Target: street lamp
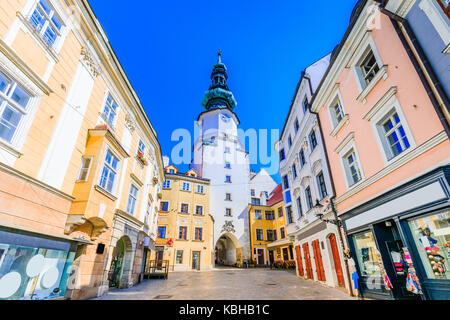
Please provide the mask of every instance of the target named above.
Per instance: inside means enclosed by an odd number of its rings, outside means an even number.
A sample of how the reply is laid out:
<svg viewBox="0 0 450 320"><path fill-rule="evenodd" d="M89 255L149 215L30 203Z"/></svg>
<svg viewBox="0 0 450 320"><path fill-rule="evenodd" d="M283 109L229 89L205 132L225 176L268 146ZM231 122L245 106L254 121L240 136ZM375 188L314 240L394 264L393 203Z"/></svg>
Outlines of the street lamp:
<svg viewBox="0 0 450 320"><path fill-rule="evenodd" d="M316 213L315 215L319 220L336 225L336 226L341 227L342 225L342 223L338 218L334 219L324 219L324 214L320 213ZM316 198L316 203L314 207L315 208L319 210L324 207L323 206Z"/></svg>

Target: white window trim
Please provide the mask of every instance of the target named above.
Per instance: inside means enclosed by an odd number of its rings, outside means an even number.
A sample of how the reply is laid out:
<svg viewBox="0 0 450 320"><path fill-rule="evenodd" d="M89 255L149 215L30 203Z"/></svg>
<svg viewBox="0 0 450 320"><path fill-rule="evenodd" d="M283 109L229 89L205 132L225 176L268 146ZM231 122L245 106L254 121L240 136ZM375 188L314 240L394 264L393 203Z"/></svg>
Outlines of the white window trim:
<svg viewBox="0 0 450 320"><path fill-rule="evenodd" d="M180 190L182 191L189 192L191 191L191 183L186 181L181 181L181 186ZM183 187L185 183L187 184L188 188L185 190Z"/></svg>
<svg viewBox="0 0 450 320"><path fill-rule="evenodd" d="M196 187L196 193L201 194L205 194L205 185L201 184L197 184ZM199 187L202 187L202 192L199 192Z"/></svg>
<svg viewBox="0 0 450 320"><path fill-rule="evenodd" d="M76 182L87 182L89 179L90 172L92 167L93 157L94 156L85 156L81 157L81 159L83 162L83 159L90 159L90 161L88 169L86 175L86 179L84 180L79 180L82 168L82 162L80 164L80 168L77 174L77 178Z"/></svg>
<svg viewBox="0 0 450 320"><path fill-rule="evenodd" d="M262 210L258 209L255 209L254 212L255 220L263 220L263 214ZM260 211L261 213L261 219L257 219L256 215L256 211Z"/></svg>
<svg viewBox="0 0 450 320"><path fill-rule="evenodd" d="M225 208L225 216L228 217L232 217L233 213L232 212L232 208ZM227 210L230 210L230 215L227 215Z"/></svg>
<svg viewBox="0 0 450 320"><path fill-rule="evenodd" d="M107 127L112 130L110 131L115 131L115 129L120 112L121 108L119 101L120 101L117 96L112 90L108 89L107 89L103 98L102 104L99 113L99 119L100 123L107 125ZM113 100L116 104L117 108L116 113L116 115L114 119L113 124L109 124L109 122L103 117L103 113L109 94Z"/></svg>
<svg viewBox="0 0 450 320"><path fill-rule="evenodd" d="M181 249L177 248L175 250L175 259L174 264L177 265L184 265L184 254L185 249ZM182 262L180 263L177 262L177 251L181 251L182 253Z"/></svg>
<svg viewBox="0 0 450 320"><path fill-rule="evenodd" d="M104 150L104 154L102 158L101 167L98 178L97 183L97 184L100 188L113 195L114 196L116 196L118 181L120 178L120 172L122 160L108 143L106 146ZM113 184L112 192L110 192L105 188L103 188L100 184L102 172L105 165L106 157L109 150L118 160L117 170L116 174L116 178Z"/></svg>
<svg viewBox="0 0 450 320"><path fill-rule="evenodd" d="M165 189L171 189L172 187L172 180L170 179L166 179L165 181L162 185L162 188ZM165 185L167 182L169 185L168 187L164 187L164 183Z"/></svg>
<svg viewBox="0 0 450 320"><path fill-rule="evenodd" d="M183 225L177 225L178 229L177 230L176 240L180 240L185 241L189 240L189 226L187 225L181 224ZM181 227L186 227L186 239L183 239L179 238L180 230Z"/></svg>
<svg viewBox="0 0 450 320"><path fill-rule="evenodd" d="M381 57L377 49L374 41L370 31L367 31L358 47L352 57L349 63L352 69L358 89L359 95L357 98L358 101L365 103L365 98L371 91L381 78L386 79L388 75L387 74L387 66L383 64ZM379 71L368 85L363 78L360 70L359 65L370 47L379 67Z"/></svg>
<svg viewBox="0 0 450 320"><path fill-rule="evenodd" d="M265 241L264 238L264 229L260 228L255 228L255 240L257 241ZM258 239L257 234L257 230L261 230L261 231L263 238L262 240L260 239Z"/></svg>
<svg viewBox="0 0 450 320"><path fill-rule="evenodd" d="M132 182L130 185L130 186L127 199L126 208L126 212L134 216L138 210L138 207L140 190L139 186ZM137 191L136 195L135 202L134 212L129 212L128 209L129 199L130 201L132 187L134 187Z"/></svg>
<svg viewBox="0 0 450 320"><path fill-rule="evenodd" d="M194 208L195 208L194 215L200 216L204 216L205 214L204 209L204 205L196 204L195 203ZM197 214L197 207L202 207L202 214L200 215Z"/></svg>
<svg viewBox="0 0 450 320"><path fill-rule="evenodd" d="M450 28L446 17L439 6L435 1L426 0L422 0L419 4L420 9L425 13L431 23L432 24L443 41L445 46L442 52L450 55Z"/></svg>
<svg viewBox="0 0 450 320"><path fill-rule="evenodd" d="M189 203L181 202L180 205L180 213L185 214L190 214L190 205ZM184 212L182 211L182 207L183 205L187 205L187 212Z"/></svg>
<svg viewBox="0 0 450 320"><path fill-rule="evenodd" d="M414 150L417 146L405 116L398 100L396 96L392 95L388 100L384 101L382 105L378 107L376 111L372 114L370 118L371 126L375 136L379 150L382 155L385 167ZM379 133L378 126L379 122L389 113L394 110L399 115L400 121L405 132L409 143L410 147L398 155L388 160L388 155Z"/></svg>
<svg viewBox="0 0 450 320"><path fill-rule="evenodd" d="M330 119L330 123L334 129L333 130L330 134L332 137L336 137L337 134L344 125L348 123L349 119L349 115L346 113L346 109L344 105L342 96L339 88L337 88L335 92L331 97L330 101L327 105L328 114ZM343 118L338 124L335 115L334 117L334 112L332 109L336 102L340 102L339 103L342 109L343 114Z"/></svg>
<svg viewBox="0 0 450 320"><path fill-rule="evenodd" d="M195 226L193 228L193 235L192 240L197 241L204 241L204 229L203 227ZM201 239L196 239L196 229L200 229L202 230L201 233Z"/></svg>
<svg viewBox="0 0 450 320"><path fill-rule="evenodd" d="M343 146L339 146L339 150L338 153L341 164L342 171L345 179L347 189L351 189L362 183L365 179L364 171L362 166L361 163L359 155L353 135L349 135L350 138L348 140ZM346 170L346 166L344 156L352 149L353 149L356 159L359 170L361 175L361 180L356 183L351 185L348 178Z"/></svg>

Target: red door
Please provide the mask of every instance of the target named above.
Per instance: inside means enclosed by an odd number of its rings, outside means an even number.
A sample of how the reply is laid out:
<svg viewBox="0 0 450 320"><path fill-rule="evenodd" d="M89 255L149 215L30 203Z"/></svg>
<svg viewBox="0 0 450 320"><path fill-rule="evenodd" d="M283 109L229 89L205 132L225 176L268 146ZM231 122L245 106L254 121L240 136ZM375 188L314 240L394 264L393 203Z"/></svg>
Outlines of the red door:
<svg viewBox="0 0 450 320"><path fill-rule="evenodd" d="M297 264L298 271L300 276L304 276L304 273L302 261L301 250L300 246L296 246L295 249L296 250Z"/></svg>
<svg viewBox="0 0 450 320"><path fill-rule="evenodd" d="M303 250L305 258L305 263L307 275L308 280L309 279L313 279L313 274L312 269L310 256L309 251L308 243L304 243L303 246Z"/></svg>
<svg viewBox="0 0 450 320"><path fill-rule="evenodd" d="M312 242L316 267L318 278L319 281L326 281L323 264L320 249L319 240L316 240Z"/></svg>
<svg viewBox="0 0 450 320"><path fill-rule="evenodd" d="M335 267L335 271L337 276L339 286L343 287L345 286L343 273L339 255L338 246L337 248L336 238L334 234L331 234L329 237L333 259Z"/></svg>

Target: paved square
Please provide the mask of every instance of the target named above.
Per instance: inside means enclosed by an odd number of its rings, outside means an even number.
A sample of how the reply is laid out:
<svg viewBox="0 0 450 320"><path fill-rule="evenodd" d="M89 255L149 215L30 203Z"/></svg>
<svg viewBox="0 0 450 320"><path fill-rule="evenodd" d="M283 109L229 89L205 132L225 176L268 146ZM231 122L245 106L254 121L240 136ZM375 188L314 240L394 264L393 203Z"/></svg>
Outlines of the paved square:
<svg viewBox="0 0 450 320"><path fill-rule="evenodd" d="M215 269L211 271L199 272L170 272L168 280L156 279L146 280L142 283L128 289L114 290L97 299L104 300L150 300L155 299L162 300L166 299L175 300L349 300L353 298L339 289L331 288L311 280L304 280L297 277L294 271L259 269Z"/></svg>

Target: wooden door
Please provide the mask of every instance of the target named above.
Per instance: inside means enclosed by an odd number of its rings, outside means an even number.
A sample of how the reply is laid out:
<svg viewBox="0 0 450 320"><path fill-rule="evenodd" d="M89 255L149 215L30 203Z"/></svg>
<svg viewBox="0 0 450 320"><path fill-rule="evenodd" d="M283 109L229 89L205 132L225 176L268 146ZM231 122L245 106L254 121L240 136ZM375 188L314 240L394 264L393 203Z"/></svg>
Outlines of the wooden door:
<svg viewBox="0 0 450 320"><path fill-rule="evenodd" d="M192 254L192 269L195 270L200 270L200 251L193 251Z"/></svg>
<svg viewBox="0 0 450 320"><path fill-rule="evenodd" d="M320 249L319 240L316 240L312 242L312 243L314 254L316 268L317 272L318 280L321 281L326 281L323 264L321 253Z"/></svg>
<svg viewBox="0 0 450 320"><path fill-rule="evenodd" d="M304 276L303 264L302 261L301 250L300 246L296 246L295 248L296 252L297 264L298 271L300 276Z"/></svg>
<svg viewBox="0 0 450 320"><path fill-rule="evenodd" d="M269 262L271 266L274 262L274 252L273 250L269 250Z"/></svg>
<svg viewBox="0 0 450 320"><path fill-rule="evenodd" d="M309 252L309 248L308 243L304 243L303 245L303 249L305 260L305 264L307 276L308 279L313 279L313 275L311 261Z"/></svg>
<svg viewBox="0 0 450 320"><path fill-rule="evenodd" d="M284 248L282 249L283 251L283 260L285 261L289 261L288 248Z"/></svg>
<svg viewBox="0 0 450 320"><path fill-rule="evenodd" d="M257 264L260 265L264 265L264 250L262 249L257 249Z"/></svg>
<svg viewBox="0 0 450 320"><path fill-rule="evenodd" d="M160 270L162 266L163 257L164 253L164 248L158 248L157 246L156 251L156 265L158 270Z"/></svg>
<svg viewBox="0 0 450 320"><path fill-rule="evenodd" d="M336 240L336 236L332 233L329 237L334 264L337 277L338 283L339 286L343 287L345 286L344 279L341 262L340 260L339 253Z"/></svg>

